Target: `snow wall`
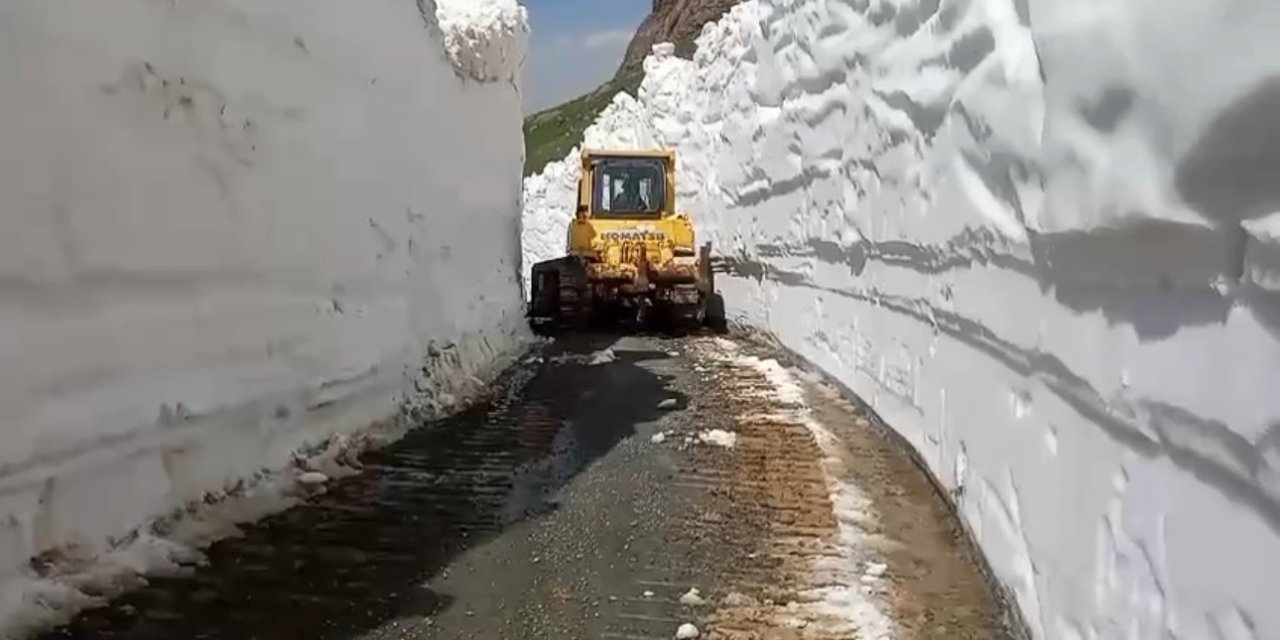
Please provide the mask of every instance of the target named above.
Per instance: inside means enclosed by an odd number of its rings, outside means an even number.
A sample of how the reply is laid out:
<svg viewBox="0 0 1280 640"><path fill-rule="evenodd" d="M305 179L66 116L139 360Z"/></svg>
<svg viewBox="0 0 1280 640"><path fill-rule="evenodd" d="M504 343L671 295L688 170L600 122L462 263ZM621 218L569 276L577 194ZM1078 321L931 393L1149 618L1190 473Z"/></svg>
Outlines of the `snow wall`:
<svg viewBox="0 0 1280 640"><path fill-rule="evenodd" d="M1280 5L1270 0L1211 2L1028 0L752 0L704 31L693 63L656 46L637 102L622 96L600 118L592 145L608 139L671 145L680 152L680 203L729 269L717 279L733 320L767 330L862 396L912 444L957 501L960 513L1037 638L1280 638L1280 302ZM525 263L563 251L537 240L564 226L577 169L568 161L526 181ZM639 120L640 131L610 131Z"/></svg>
<svg viewBox="0 0 1280 640"><path fill-rule="evenodd" d="M135 568L150 568L178 549L152 537L155 521L245 493L316 450L360 446L355 437L407 410L418 420L460 402L524 340L518 281L519 188L523 157L518 79L526 34L525 12L512 0L345 0L157 2L153 1L13 0L0 11L0 275L0 637L58 608L83 604Z"/></svg>

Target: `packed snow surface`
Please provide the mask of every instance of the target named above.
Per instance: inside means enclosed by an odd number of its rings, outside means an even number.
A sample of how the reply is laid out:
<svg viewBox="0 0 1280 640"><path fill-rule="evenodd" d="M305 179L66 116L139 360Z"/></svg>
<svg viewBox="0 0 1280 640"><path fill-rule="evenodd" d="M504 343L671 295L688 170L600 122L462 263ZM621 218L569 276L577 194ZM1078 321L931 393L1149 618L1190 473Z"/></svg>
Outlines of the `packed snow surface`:
<svg viewBox="0 0 1280 640"><path fill-rule="evenodd" d="M1027 0L750 0L704 31L692 62L656 51L636 101L620 97L591 132L595 138L674 146L679 155L679 202L729 271L716 278L734 322L764 329L857 393L910 442L956 498L960 513L1037 638L1280 638L1280 488L1280 164L1280 4L1270 0L1214 2ZM558 229L571 212L573 160L526 181L525 229ZM526 237L524 260L556 253Z"/></svg>
<svg viewBox="0 0 1280 640"><path fill-rule="evenodd" d="M516 237L521 166L520 97L513 83L476 81L512 77L522 55L523 13L514 1L462 2L432 2L316 0L301 10L281 3L16 0L0 13L0 186L0 636L136 584L136 571L174 569L198 546L352 471L356 452L396 433L396 425L435 415L466 399L523 339Z"/></svg>

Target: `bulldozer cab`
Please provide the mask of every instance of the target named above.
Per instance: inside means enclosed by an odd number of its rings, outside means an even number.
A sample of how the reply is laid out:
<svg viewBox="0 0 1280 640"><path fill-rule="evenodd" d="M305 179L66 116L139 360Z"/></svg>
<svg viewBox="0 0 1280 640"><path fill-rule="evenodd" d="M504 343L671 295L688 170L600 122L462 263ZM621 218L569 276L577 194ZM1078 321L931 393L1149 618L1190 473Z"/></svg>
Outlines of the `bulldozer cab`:
<svg viewBox="0 0 1280 640"><path fill-rule="evenodd" d="M621 151L599 152L589 150L583 153L583 169L578 211L580 217L610 219L656 219L674 215L674 155L668 151Z"/></svg>
<svg viewBox="0 0 1280 640"><path fill-rule="evenodd" d="M583 151L576 216L568 225L565 256L536 263L531 271L531 294L528 314L535 329L584 327L598 320L629 317L644 326L654 314L675 325L692 326L703 323L714 293L709 243L697 250L693 224L687 215L676 211L675 158L674 150L587 150Z"/></svg>

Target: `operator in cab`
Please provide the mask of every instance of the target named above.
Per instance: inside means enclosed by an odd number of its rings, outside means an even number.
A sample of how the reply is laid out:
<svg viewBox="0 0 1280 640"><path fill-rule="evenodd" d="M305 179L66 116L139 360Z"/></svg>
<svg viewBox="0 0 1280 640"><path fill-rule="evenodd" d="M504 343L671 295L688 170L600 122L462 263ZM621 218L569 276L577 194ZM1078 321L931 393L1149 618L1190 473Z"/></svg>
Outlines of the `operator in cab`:
<svg viewBox="0 0 1280 640"><path fill-rule="evenodd" d="M624 180L622 191L614 196L610 204L610 211L648 211L648 206L641 194L640 179L633 173L629 173Z"/></svg>

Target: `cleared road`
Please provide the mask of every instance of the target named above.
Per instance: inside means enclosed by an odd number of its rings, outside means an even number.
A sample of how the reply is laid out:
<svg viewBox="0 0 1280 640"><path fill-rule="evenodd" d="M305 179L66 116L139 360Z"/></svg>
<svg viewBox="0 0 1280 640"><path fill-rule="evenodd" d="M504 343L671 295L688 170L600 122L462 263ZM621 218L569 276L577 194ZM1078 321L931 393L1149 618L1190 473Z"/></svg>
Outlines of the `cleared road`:
<svg viewBox="0 0 1280 640"><path fill-rule="evenodd" d="M998 607L951 519L921 472L856 409L827 387L778 367L765 346L715 337L585 336L557 340L504 375L488 401L458 416L413 432L401 442L366 456L364 473L332 482L325 493L209 548L208 563L182 578L159 579L43 638L174 639L607 638L673 638L683 625L694 625L702 638L1002 638Z"/></svg>

